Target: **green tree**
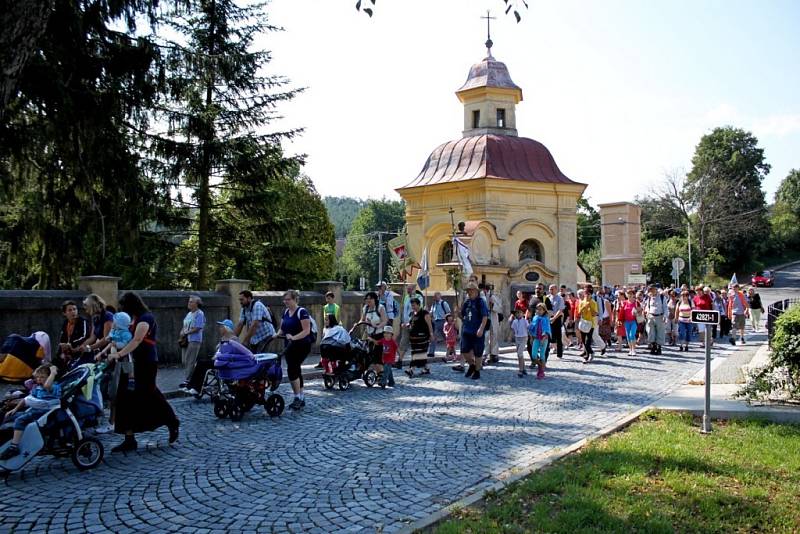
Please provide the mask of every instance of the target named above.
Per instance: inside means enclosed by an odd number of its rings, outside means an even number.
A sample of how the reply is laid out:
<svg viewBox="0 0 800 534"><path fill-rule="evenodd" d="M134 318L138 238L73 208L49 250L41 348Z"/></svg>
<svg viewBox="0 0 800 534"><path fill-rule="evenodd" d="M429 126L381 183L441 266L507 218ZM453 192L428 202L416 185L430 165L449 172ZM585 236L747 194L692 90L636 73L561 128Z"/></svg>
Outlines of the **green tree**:
<svg viewBox="0 0 800 534"><path fill-rule="evenodd" d="M723 267L727 270L739 269L748 259L761 253L766 248L769 228L766 216L766 203L761 184L770 167L765 161L764 150L758 147L758 140L749 132L733 127L717 128L703 137L697 147L692 161L693 167L686 180L686 197L695 213L696 219L694 226L699 251L714 248L727 260Z"/></svg>
<svg viewBox="0 0 800 534"><path fill-rule="evenodd" d="M669 238L660 240L650 239L644 239L642 243L643 255L642 265L644 272L651 273L653 282L658 282L666 285L672 281L672 258L679 257L686 259L688 249L686 237L674 236ZM688 270L685 268L681 275L681 280L684 281L688 280Z"/></svg>
<svg viewBox="0 0 800 534"><path fill-rule="evenodd" d="M591 280L600 281L602 280L602 266L600 260L601 257L600 244L596 243L593 247L582 251L578 252L578 262L583 268L589 276Z"/></svg>
<svg viewBox="0 0 800 534"><path fill-rule="evenodd" d="M335 229L336 238L344 238L348 233L355 218L367 202L360 199L349 197L324 197L323 201L327 210L329 218L334 225Z"/></svg>
<svg viewBox="0 0 800 534"><path fill-rule="evenodd" d="M383 271L385 277L390 271L390 255L386 246L387 236L383 235L379 238L374 232L390 232L395 234L401 232L405 224L405 205L403 201L377 200L370 200L358 214L353 222L343 253L339 266L339 275L347 287L356 287L361 276L365 277L370 285L378 281L378 254L379 242L383 247Z"/></svg>
<svg viewBox="0 0 800 534"><path fill-rule="evenodd" d="M274 117L276 104L294 98L298 90L285 90L288 81L283 77L265 74L264 70L270 59L270 52L253 49L254 40L265 33L279 29L269 24L263 3L240 6L233 0L197 0L186 10L180 5L165 21L178 37L172 40L156 38L164 55L164 101L159 103L155 125L168 127L164 135L153 135L151 171L164 179L169 188L190 189L192 200L184 205L197 209L195 287L206 290L210 285L210 265L212 252L222 246L223 233L215 233L211 214L215 209L232 210L239 194L250 194L256 184L296 172L300 159L284 157L279 148L280 141L291 138L297 131L261 133ZM261 211L278 210L279 198L272 198L274 204L262 204Z"/></svg>
<svg viewBox="0 0 800 534"><path fill-rule="evenodd" d="M156 183L140 177L137 147L141 140L137 126L142 124L143 110L151 104L156 89L150 68L158 53L147 39L136 37L120 28L134 28L136 13L150 2L87 0L81 1L57 0L49 2L20 2L1 17L16 13L21 18L3 26L1 42L11 44L1 52L4 73L0 139L0 240L4 260L0 268L0 283L7 287L72 288L77 275L91 272L130 275L132 267L150 261L148 257L171 246L161 235L147 229L172 217L167 195ZM44 29L37 25L44 20Z"/></svg>
<svg viewBox="0 0 800 534"><path fill-rule="evenodd" d="M578 252L585 251L592 249L599 245L600 241L600 216L598 211L591 205L585 197L581 196L578 201L577 206L577 242Z"/></svg>
<svg viewBox="0 0 800 534"><path fill-rule="evenodd" d="M800 218L800 170L794 168L782 181L778 188L775 196L776 204L781 204L790 210L796 217Z"/></svg>

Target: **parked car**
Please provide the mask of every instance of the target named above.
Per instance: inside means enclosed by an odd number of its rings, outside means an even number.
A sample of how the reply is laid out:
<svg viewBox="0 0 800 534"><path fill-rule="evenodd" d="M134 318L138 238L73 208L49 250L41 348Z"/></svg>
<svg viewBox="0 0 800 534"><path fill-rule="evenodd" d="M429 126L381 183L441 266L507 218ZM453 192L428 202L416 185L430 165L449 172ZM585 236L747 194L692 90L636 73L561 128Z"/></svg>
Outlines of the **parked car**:
<svg viewBox="0 0 800 534"><path fill-rule="evenodd" d="M751 285L757 287L773 287L774 281L774 273L771 271L763 271L759 273L754 273L751 278Z"/></svg>

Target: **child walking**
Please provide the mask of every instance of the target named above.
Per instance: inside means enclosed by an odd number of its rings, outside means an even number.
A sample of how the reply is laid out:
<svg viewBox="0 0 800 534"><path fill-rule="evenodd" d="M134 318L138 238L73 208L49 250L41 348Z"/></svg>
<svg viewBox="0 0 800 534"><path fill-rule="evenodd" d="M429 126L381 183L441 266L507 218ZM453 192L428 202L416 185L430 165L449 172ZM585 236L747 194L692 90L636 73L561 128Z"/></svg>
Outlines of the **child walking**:
<svg viewBox="0 0 800 534"><path fill-rule="evenodd" d="M543 379L545 376L545 369L547 358L547 349L551 332L550 322L545 304L540 302L536 307L536 313L530 323L528 331L533 340L532 353L531 355L533 363L538 365L537 379Z"/></svg>
<svg viewBox="0 0 800 534"><path fill-rule="evenodd" d="M14 420L14 430L11 445L0 456L0 460L7 460L20 454L19 444L25 429L27 425L43 416L51 409L60 405L61 386L54 383L58 370L54 365L44 365L39 367L34 371L33 376L36 385L28 396L16 405L11 411L6 414L6 421ZM24 408L23 412L18 414L18 412Z"/></svg>
<svg viewBox="0 0 800 534"><path fill-rule="evenodd" d="M457 357L456 354L456 345L458 332L454 316L450 313L448 313L445 318L445 324L443 329L446 345L446 360L450 362L455 361Z"/></svg>
<svg viewBox="0 0 800 534"><path fill-rule="evenodd" d="M512 330L514 334L514 338L516 347L519 369L517 377L521 378L528 374L525 369L525 359L524 352L527 346L529 322L524 316L522 310L515 308L514 315L510 321Z"/></svg>
<svg viewBox="0 0 800 534"><path fill-rule="evenodd" d="M383 339L377 340L376 343L382 346L383 352L382 356L383 370L380 385L381 389L385 389L388 383L388 387L395 387L395 381L393 375L392 368L395 362L398 348L398 344L394 339L394 335L392 326L385 326L383 329Z"/></svg>

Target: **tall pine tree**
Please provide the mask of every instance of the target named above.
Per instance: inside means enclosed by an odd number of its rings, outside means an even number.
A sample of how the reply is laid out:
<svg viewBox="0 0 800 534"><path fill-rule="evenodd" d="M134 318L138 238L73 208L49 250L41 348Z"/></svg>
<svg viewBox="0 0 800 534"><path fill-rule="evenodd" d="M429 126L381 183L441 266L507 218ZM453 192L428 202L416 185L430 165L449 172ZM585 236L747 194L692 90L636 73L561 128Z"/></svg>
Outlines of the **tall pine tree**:
<svg viewBox="0 0 800 534"><path fill-rule="evenodd" d="M239 5L234 0L198 0L186 11L177 10L165 22L177 35L176 39L159 41L164 54L164 93L168 97L159 108L155 124L164 126L166 131L153 137L152 150L154 158L151 170L182 197L187 189L192 197L183 203L196 214L195 238L190 241L196 261L194 286L200 289L209 288L213 267L212 253L228 238L220 225L232 210L238 210L252 219L239 221L237 227L244 236L249 225L261 226L270 220L270 212L281 199L274 196L255 211L245 208L257 192L280 189L269 185L271 181L281 181L296 175L301 158L283 156L280 142L296 135L298 130L267 133L262 131L276 116L276 105L294 97L299 90L287 88L288 80L280 76L263 73L270 60L269 52L253 49L255 38L279 29L269 23L263 4ZM310 243L321 236L308 236Z"/></svg>

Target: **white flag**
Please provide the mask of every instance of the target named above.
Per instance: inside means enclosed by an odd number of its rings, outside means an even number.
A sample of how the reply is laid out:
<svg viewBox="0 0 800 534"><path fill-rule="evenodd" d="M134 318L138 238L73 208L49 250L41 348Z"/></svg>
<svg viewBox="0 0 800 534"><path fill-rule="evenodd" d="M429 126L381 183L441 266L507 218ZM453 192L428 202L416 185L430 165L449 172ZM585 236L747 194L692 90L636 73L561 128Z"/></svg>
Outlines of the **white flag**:
<svg viewBox="0 0 800 534"><path fill-rule="evenodd" d="M733 289L734 285L738 285L738 281L735 273L734 273L730 281L728 287Z"/></svg>
<svg viewBox="0 0 800 534"><path fill-rule="evenodd" d="M424 291L430 284L430 277L428 267L428 258L427 247L425 247L423 251L422 256L420 267L420 272L418 273L417 282L419 289Z"/></svg>
<svg viewBox="0 0 800 534"><path fill-rule="evenodd" d="M473 273L473 271L470 259L470 250L468 246L458 238L454 236L453 241L453 245L456 255L464 273L469 276Z"/></svg>

